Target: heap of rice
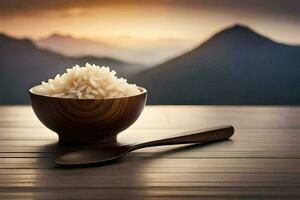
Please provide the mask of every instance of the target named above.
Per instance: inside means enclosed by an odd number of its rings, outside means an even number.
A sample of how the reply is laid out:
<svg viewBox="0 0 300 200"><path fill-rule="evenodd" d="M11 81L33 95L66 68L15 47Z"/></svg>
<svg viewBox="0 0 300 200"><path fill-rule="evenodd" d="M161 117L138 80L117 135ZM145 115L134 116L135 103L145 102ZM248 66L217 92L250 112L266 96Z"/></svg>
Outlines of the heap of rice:
<svg viewBox="0 0 300 200"><path fill-rule="evenodd" d="M77 65L72 68L66 70L66 72L62 75L56 75L54 79L49 79L48 82L42 82L42 84L34 88L33 92L37 94L55 97L72 98L81 98L90 99L99 98L101 99L106 98L123 97L127 96L136 95L140 93L140 91L135 84L129 84L126 79L115 77L116 72L112 70L111 72L109 67L101 67L87 63L85 67L81 67Z"/></svg>

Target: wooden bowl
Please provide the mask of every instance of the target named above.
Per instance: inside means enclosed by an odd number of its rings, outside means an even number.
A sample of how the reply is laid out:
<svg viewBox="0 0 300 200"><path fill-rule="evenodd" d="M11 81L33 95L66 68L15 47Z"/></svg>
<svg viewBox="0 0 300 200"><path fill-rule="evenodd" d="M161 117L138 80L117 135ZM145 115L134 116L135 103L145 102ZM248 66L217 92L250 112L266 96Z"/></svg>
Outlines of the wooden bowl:
<svg viewBox="0 0 300 200"><path fill-rule="evenodd" d="M142 112L146 101L147 95L146 89L139 87L141 91L139 95L118 98L100 99L85 99L63 98L45 96L33 93L33 87L29 90L31 102L34 111L39 120L47 127L58 134L60 143L81 144L95 144L116 142L117 134L124 130L134 123Z"/></svg>

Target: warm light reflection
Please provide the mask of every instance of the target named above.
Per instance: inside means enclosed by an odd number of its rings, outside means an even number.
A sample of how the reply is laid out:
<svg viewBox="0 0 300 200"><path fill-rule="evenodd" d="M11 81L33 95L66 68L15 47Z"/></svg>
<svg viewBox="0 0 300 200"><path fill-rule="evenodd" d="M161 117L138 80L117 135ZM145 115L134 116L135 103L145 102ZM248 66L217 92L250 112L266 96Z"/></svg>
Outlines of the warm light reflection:
<svg viewBox="0 0 300 200"><path fill-rule="evenodd" d="M94 39L103 41L104 40L108 43L121 45L134 45L134 43L151 43L155 40L163 38L168 38L191 41L195 43L199 43L203 41L212 34L220 30L225 27L235 23L243 23L268 36L277 40L286 42L295 43L300 42L299 34L300 28L293 22L287 21L283 18L279 18L270 23L270 16L256 15L232 11L228 12L224 9L221 13L219 9L208 8L204 5L188 4L184 6L178 6L174 3L138 4L129 3L116 4L118 3L93 6L82 6L78 5L70 8L42 10L42 11L37 10L30 12L22 12L18 14L11 13L7 15L0 15L0 32L4 32L14 36L20 37L41 38L53 33L66 33L76 37ZM289 30L287 35L285 30Z"/></svg>

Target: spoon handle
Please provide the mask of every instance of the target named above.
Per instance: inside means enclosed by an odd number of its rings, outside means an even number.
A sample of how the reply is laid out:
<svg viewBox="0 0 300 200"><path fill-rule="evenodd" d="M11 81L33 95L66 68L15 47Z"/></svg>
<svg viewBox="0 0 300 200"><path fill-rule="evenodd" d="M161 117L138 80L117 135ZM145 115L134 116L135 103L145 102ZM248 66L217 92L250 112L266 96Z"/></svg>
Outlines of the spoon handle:
<svg viewBox="0 0 300 200"><path fill-rule="evenodd" d="M183 144L194 143L199 143L217 141L223 140L227 139L233 135L234 131L234 130L233 126L229 125L223 125L225 126L216 127L208 129L197 130L188 132L182 133L173 137L170 137L157 140L143 143L134 145L131 147L131 151L142 148L149 147L167 145Z"/></svg>

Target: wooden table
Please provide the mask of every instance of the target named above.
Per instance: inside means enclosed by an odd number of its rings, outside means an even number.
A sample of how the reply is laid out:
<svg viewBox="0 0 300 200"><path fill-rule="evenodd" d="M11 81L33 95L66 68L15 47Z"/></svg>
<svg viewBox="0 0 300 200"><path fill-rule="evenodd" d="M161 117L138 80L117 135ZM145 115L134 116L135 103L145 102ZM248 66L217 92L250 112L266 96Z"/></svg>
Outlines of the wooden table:
<svg viewBox="0 0 300 200"><path fill-rule="evenodd" d="M236 129L235 135L228 141L203 145L158 147L145 149L131 153L127 158L116 164L98 167L75 169L62 169L55 166L51 161L57 152L65 148L57 145L57 135L46 129L37 119L29 106L0 106L0 199L32 198L37 199L165 199L173 198L178 199L232 199L252 198L257 199L300 199L300 107L267 107L245 106L147 106L139 120L132 127L120 135L119 140L123 142L133 142L154 139L159 136L173 134L178 132L224 124L232 124Z"/></svg>

